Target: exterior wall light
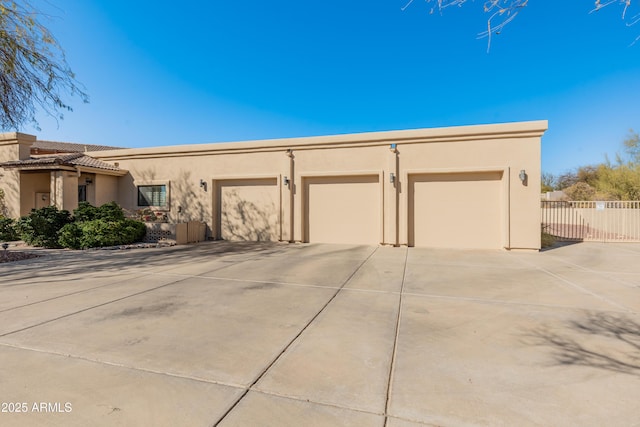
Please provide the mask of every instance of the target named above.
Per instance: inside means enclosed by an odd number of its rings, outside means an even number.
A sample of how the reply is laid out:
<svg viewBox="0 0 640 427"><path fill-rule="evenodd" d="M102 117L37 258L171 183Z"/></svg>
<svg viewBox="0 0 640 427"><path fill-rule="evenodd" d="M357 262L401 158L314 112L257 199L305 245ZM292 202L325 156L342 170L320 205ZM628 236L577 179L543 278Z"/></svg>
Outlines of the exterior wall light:
<svg viewBox="0 0 640 427"><path fill-rule="evenodd" d="M395 183L395 179L396 179L395 175L392 171L389 176L389 181L392 185L393 184Z"/></svg>
<svg viewBox="0 0 640 427"><path fill-rule="evenodd" d="M527 179L527 175L525 169L521 170L519 174L519 178L523 184L524 184Z"/></svg>
<svg viewBox="0 0 640 427"><path fill-rule="evenodd" d="M287 186L291 185L290 184L290 179L286 176L284 176L283 180L283 184Z"/></svg>
<svg viewBox="0 0 640 427"><path fill-rule="evenodd" d="M206 192L206 187L207 185L205 180L204 179L200 179L199 183L200 187L204 189Z"/></svg>

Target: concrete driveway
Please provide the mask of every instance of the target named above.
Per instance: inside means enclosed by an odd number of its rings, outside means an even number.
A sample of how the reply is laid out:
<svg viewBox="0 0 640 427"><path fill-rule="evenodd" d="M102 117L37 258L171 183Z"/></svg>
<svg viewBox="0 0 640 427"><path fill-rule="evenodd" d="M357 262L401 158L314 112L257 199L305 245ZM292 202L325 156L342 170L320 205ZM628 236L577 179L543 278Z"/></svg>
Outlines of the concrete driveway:
<svg viewBox="0 0 640 427"><path fill-rule="evenodd" d="M59 252L46 257L12 264L0 264L0 426L97 426L379 426L396 427L485 425L489 426L640 425L640 244L577 244L539 253L500 252L329 245L241 244L212 242L192 246L124 251Z"/></svg>

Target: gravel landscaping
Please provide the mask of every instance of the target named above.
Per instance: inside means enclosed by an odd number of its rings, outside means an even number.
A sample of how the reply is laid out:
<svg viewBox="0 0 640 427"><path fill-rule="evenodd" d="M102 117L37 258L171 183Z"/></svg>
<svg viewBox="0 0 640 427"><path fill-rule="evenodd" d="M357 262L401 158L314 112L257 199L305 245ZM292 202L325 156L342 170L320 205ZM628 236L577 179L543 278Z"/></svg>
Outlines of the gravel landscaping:
<svg viewBox="0 0 640 427"><path fill-rule="evenodd" d="M0 254L0 263L4 263L24 260L34 258L40 257L40 255L25 252L13 251L2 251Z"/></svg>

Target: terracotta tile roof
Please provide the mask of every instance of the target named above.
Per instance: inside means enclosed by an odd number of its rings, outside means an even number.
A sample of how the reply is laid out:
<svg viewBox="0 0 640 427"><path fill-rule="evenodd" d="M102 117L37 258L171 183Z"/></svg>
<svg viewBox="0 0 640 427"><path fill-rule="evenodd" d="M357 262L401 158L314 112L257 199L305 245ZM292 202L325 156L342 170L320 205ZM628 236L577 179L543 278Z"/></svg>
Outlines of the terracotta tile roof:
<svg viewBox="0 0 640 427"><path fill-rule="evenodd" d="M68 154L47 155L40 157L32 157L31 159L10 161L2 163L0 163L0 167L9 168L27 168L31 167L36 168L42 168L60 166L79 166L114 171L119 171L119 168L111 164L104 162L83 154L84 153L72 153Z"/></svg>
<svg viewBox="0 0 640 427"><path fill-rule="evenodd" d="M65 153L76 153L120 149L121 147L74 143L50 141L46 141L36 140L31 147L32 151L51 151Z"/></svg>

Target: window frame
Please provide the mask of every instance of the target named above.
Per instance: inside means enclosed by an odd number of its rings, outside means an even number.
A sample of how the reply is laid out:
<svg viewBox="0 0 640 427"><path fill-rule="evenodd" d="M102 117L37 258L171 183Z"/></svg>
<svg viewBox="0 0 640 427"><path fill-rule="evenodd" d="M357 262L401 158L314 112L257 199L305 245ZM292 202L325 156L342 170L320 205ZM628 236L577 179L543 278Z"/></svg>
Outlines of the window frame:
<svg viewBox="0 0 640 427"><path fill-rule="evenodd" d="M148 208L156 210L165 211L170 210L170 187L169 182L165 181L161 181L159 182L143 182L136 184L136 191L134 195L135 200L134 201L135 206L139 209L143 209ZM147 187L164 187L164 204L152 204L152 202L161 200L151 200L148 205L144 204L140 204L142 194L141 189ZM145 200L148 198L144 198Z"/></svg>

